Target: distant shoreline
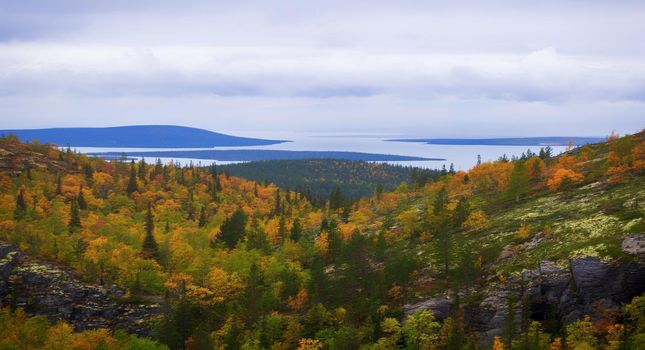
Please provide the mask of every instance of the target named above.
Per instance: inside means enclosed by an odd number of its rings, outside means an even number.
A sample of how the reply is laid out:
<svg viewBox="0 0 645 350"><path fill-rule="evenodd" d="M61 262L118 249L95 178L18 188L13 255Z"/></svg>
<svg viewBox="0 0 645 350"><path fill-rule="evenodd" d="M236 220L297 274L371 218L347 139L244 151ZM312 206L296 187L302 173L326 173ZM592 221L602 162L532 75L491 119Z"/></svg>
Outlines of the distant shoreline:
<svg viewBox="0 0 645 350"><path fill-rule="evenodd" d="M596 143L606 141L606 137L526 137L522 138L498 138L476 139L454 138L426 138L394 139L384 140L388 142L410 142L423 143L437 145L467 145L471 146L475 145L508 146L539 146L543 147L550 146L567 146L571 142L577 146Z"/></svg>
<svg viewBox="0 0 645 350"><path fill-rule="evenodd" d="M252 161L275 160L312 159L335 159L369 161L447 161L443 158L431 158L411 156L355 152L341 151L298 151L276 150L195 150L191 151L156 151L134 152L92 152L87 154L93 156L113 158L124 155L128 157L172 158L185 158L224 161Z"/></svg>

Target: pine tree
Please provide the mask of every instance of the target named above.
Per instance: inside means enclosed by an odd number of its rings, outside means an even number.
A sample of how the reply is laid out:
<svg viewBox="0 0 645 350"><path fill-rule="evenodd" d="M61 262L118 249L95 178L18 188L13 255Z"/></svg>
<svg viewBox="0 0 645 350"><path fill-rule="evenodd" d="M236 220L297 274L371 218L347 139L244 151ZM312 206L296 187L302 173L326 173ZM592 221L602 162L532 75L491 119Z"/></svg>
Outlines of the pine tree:
<svg viewBox="0 0 645 350"><path fill-rule="evenodd" d="M198 225L199 227L203 227L206 226L207 220L205 208L206 207L202 206L200 212L199 220L198 221Z"/></svg>
<svg viewBox="0 0 645 350"><path fill-rule="evenodd" d="M302 231L302 229L299 218L296 218L293 223L292 227L290 231L290 239L295 242L298 242L300 239Z"/></svg>
<svg viewBox="0 0 645 350"><path fill-rule="evenodd" d="M25 216L27 212L27 208L25 199L24 194L24 189L20 189L18 196L16 198L16 207L14 210L14 219L17 220L21 220Z"/></svg>
<svg viewBox="0 0 645 350"><path fill-rule="evenodd" d="M70 218L69 220L68 227L70 232L74 232L79 229L81 228L81 222L79 209L78 205L77 200L76 198L73 198L71 202Z"/></svg>
<svg viewBox="0 0 645 350"><path fill-rule="evenodd" d="M149 202L146 215L145 224L145 229L146 231L144 240L142 246L142 256L147 259L156 259L158 256L158 246L156 241L154 237L154 221L151 204Z"/></svg>
<svg viewBox="0 0 645 350"><path fill-rule="evenodd" d="M60 174L57 175L56 191L56 195L61 195L62 193L62 178Z"/></svg>
<svg viewBox="0 0 645 350"><path fill-rule="evenodd" d="M145 181L146 179L146 164L144 159L142 158L139 163L138 166L138 177L141 181Z"/></svg>
<svg viewBox="0 0 645 350"><path fill-rule="evenodd" d="M217 236L226 244L228 248L232 249L236 247L238 242L243 238L245 234L245 230L247 219L246 214L241 209L237 209L232 215L232 216L226 219L220 228L221 233Z"/></svg>
<svg viewBox="0 0 645 350"><path fill-rule="evenodd" d="M454 225L456 228L460 228L463 223L467 218L469 213L468 203L465 197L461 196L459 200L455 209L454 220Z"/></svg>
<svg viewBox="0 0 645 350"><path fill-rule="evenodd" d="M132 160L131 163L130 175L128 183L126 190L129 196L131 196L134 192L138 191L137 177L137 173L136 173L134 160Z"/></svg>
<svg viewBox="0 0 645 350"><path fill-rule="evenodd" d="M77 197L78 205L81 210L86 210L87 208L87 203L84 197L83 190L83 186L81 185L78 196Z"/></svg>

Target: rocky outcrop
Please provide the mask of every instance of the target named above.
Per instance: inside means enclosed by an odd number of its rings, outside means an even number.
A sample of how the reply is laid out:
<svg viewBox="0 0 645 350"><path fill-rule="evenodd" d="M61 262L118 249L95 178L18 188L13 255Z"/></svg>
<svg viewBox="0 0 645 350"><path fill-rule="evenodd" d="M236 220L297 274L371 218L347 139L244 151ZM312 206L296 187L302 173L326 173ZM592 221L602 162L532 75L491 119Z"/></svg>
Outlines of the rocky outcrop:
<svg viewBox="0 0 645 350"><path fill-rule="evenodd" d="M131 303L124 299L125 292L116 286L108 288L82 282L71 271L56 265L29 258L11 245L0 243L0 295L3 305L23 308L29 316L38 315L46 316L52 323L61 320L65 320L74 326L76 330L100 328L121 329L141 335L148 335L153 320L160 310L159 303Z"/></svg>
<svg viewBox="0 0 645 350"><path fill-rule="evenodd" d="M645 251L642 247L645 240L645 234L627 236L622 245L624 252L632 256L620 262L605 261L595 257L585 257L572 260L567 264L559 265L552 261L542 261L538 268L510 278L503 284L493 284L484 291L482 301L472 304L466 305L466 317L479 333L484 342L490 342L494 336L503 334L505 325L509 320L509 298L512 302L513 320L517 331L522 315L522 300L526 300L530 308L530 319L541 321L554 327L575 321L589 314L593 319L602 317L604 311L619 308L622 303L629 302L632 298L645 292ZM451 305L445 297L434 297L406 307L406 315L421 310L430 310L437 313L437 319L445 318Z"/></svg>

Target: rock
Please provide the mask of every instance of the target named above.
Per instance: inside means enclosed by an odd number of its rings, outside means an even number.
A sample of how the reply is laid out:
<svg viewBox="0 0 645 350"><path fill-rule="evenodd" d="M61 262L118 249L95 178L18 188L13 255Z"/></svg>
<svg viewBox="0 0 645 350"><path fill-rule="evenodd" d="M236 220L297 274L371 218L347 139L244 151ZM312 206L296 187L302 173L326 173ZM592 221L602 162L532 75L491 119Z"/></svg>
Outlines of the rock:
<svg viewBox="0 0 645 350"><path fill-rule="evenodd" d="M431 311L437 320L442 321L448 317L453 304L452 300L445 296L441 296L428 299L421 302L405 306L404 313L406 317L419 311L423 311L427 310Z"/></svg>
<svg viewBox="0 0 645 350"><path fill-rule="evenodd" d="M641 234L636 234L626 237L623 241L621 245L622 250L626 253L632 255L639 256L637 257L645 258L645 233L639 233Z"/></svg>
<svg viewBox="0 0 645 350"><path fill-rule="evenodd" d="M616 308L645 292L645 262L639 260L613 263L604 261L596 257L584 257L570 261L569 266L562 267L551 261L542 261L537 268L526 272L519 276L512 276L503 284L496 283L495 278L491 277L480 302L465 305L465 317L480 335L483 344L491 344L494 336L502 335L507 318L509 296L515 300L513 317L515 329L519 330L522 313L521 299L527 298L530 308L530 318L555 327L562 323L567 324L580 319L585 315L590 315L594 320L600 317L597 304L606 309ZM404 313L409 314L419 310L432 310L439 318L449 314L451 305L445 297L434 297L406 307ZM628 242L631 247L635 245Z"/></svg>
<svg viewBox="0 0 645 350"><path fill-rule="evenodd" d="M29 316L39 315L46 316L52 323L62 320L69 322L77 331L97 328L124 329L130 332L145 336L149 334L152 321L160 311L160 303L129 303L124 300L125 292L116 286L112 286L108 289L81 281L69 270L56 265L42 262L25 256L13 246L0 242L0 297L5 305L24 308Z"/></svg>

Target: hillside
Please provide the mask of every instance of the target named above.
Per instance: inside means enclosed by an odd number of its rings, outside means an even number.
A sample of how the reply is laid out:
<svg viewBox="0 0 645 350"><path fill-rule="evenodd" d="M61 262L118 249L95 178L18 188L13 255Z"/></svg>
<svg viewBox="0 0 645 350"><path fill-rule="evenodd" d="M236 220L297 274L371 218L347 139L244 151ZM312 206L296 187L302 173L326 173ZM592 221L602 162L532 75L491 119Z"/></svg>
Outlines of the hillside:
<svg viewBox="0 0 645 350"><path fill-rule="evenodd" d="M65 128L0 130L0 134L5 136L11 134L16 135L21 141L26 142L36 140L42 143L51 143L61 146L88 147L120 147L143 148L206 148L220 146L253 146L268 145L287 142L283 140L269 140L232 136L201 129L180 126L164 125L139 125L137 126L126 126L95 128Z"/></svg>
<svg viewBox="0 0 645 350"><path fill-rule="evenodd" d="M280 187L293 189L305 195L310 200L318 203L327 201L334 190L339 189L343 197L353 202L361 197L368 197L378 191L391 191L404 182L423 180L427 181L439 175L439 172L381 163L370 163L362 161L353 161L333 159L325 159L315 160L309 159L307 160L277 160L223 165L218 167L228 172L232 175L258 182L267 182L274 183Z"/></svg>
<svg viewBox="0 0 645 350"><path fill-rule="evenodd" d="M0 239L35 258L49 260L73 270L89 285L117 285L129 300L164 300L159 323L146 334L171 349L257 348L292 349L476 349L506 346L511 349L638 349L645 334L645 260L644 208L645 132L575 149L557 157L527 154L521 159L480 164L466 172L445 172L427 181L411 181L391 191L378 191L351 204L331 200L324 206L315 206L301 193L243 179L217 169L103 160L36 144L22 144L14 137L0 139ZM22 281L10 278L11 287L1 295L5 305L21 306L28 315L69 314L65 306L49 302L53 296L17 300ZM30 329L23 316L3 311L2 322ZM0 340L15 344L15 340L0 327ZM92 339L92 333L78 333L79 339ZM78 315L83 305L72 307L71 315ZM98 327L109 327L115 323L105 319Z"/></svg>

